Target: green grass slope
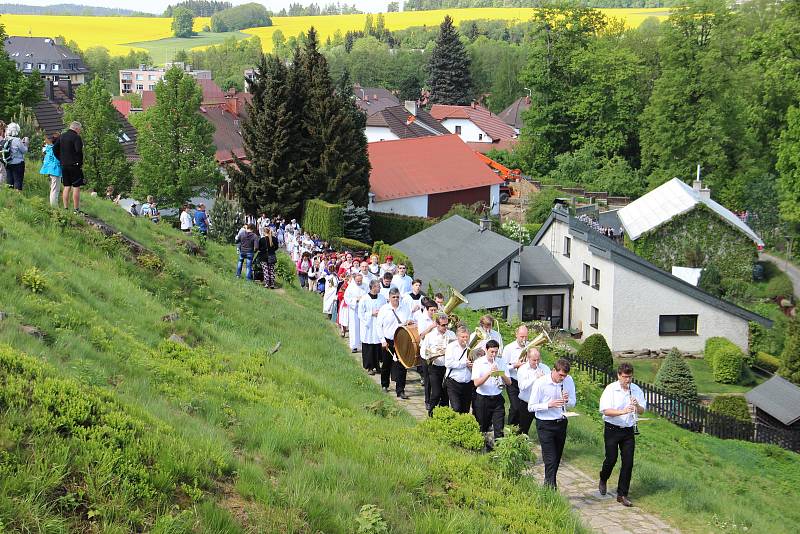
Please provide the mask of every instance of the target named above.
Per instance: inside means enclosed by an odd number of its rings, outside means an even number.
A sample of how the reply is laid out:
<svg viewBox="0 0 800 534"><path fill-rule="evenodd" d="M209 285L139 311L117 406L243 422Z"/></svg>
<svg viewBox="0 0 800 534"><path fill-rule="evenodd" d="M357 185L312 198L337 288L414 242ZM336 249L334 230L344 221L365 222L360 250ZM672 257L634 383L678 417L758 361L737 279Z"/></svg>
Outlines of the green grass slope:
<svg viewBox="0 0 800 534"><path fill-rule="evenodd" d="M145 49L150 55L153 60L160 64L171 60L179 50L184 50L189 51L196 48L201 48L220 44L230 37L235 37L237 41L251 37L252 35L237 31L231 32L216 33L212 32L199 32L194 36L186 38L179 38L175 37L148 41L125 43L127 45Z"/></svg>
<svg viewBox="0 0 800 534"><path fill-rule="evenodd" d="M150 249L153 254L134 256L118 238L107 237L70 214L46 206L43 181L29 172L25 195L5 189L0 191L0 309L6 316L0 323L0 531L21 532L353 532L358 530L362 505L376 506L391 532L583 532L567 503L528 479L513 483L503 479L488 457L450 448L421 433L410 416L397 410L361 370L321 314L319 298L292 286L272 292L234 278L234 249L210 243L206 258L186 255L183 234L170 228L133 218L104 200L86 199L84 209ZM186 345L166 340L174 333L184 338ZM42 338L24 332L29 325L40 330ZM176 321L161 320L176 311Z"/></svg>

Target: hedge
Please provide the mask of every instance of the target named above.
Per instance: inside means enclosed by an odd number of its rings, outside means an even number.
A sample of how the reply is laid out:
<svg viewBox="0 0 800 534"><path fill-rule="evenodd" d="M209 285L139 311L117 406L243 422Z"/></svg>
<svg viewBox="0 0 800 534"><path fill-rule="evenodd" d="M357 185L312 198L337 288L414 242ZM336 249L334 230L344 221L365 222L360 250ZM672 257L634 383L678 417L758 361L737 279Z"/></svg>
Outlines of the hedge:
<svg viewBox="0 0 800 534"><path fill-rule="evenodd" d="M668 393L679 398L687 400L695 400L697 396L697 388L696 383L689 367L680 351L674 348L669 353L660 367L655 378L654 385Z"/></svg>
<svg viewBox="0 0 800 534"><path fill-rule="evenodd" d="M590 336L585 340L577 352L577 356L585 360L602 369L611 371L613 367L613 358L609 347L602 334L597 333Z"/></svg>
<svg viewBox="0 0 800 534"><path fill-rule="evenodd" d="M713 337L708 339L705 346L704 355L712 369L714 381L720 383L734 384L738 382L742 374L745 358L741 350L734 344L725 338L719 337Z"/></svg>
<svg viewBox="0 0 800 534"><path fill-rule="evenodd" d="M748 423L752 421L747 403L744 397L737 395L717 395L709 406L710 411L725 415Z"/></svg>
<svg viewBox="0 0 800 534"><path fill-rule="evenodd" d="M765 352L757 352L755 359L755 366L771 373L775 373L780 368L781 364L781 360L777 357Z"/></svg>
<svg viewBox="0 0 800 534"><path fill-rule="evenodd" d="M319 199L313 199L306 202L303 221L303 226L306 231L311 234L315 234L326 240L330 240L337 237L342 237L344 233L343 210L341 206L336 204L331 204Z"/></svg>
<svg viewBox="0 0 800 534"><path fill-rule="evenodd" d="M335 237L331 241L331 245L338 251L345 251L358 252L365 251L370 252L372 249L372 245L353 239Z"/></svg>
<svg viewBox="0 0 800 534"><path fill-rule="evenodd" d="M434 219L424 218L377 212L369 212L370 220L370 231L373 240L392 244L396 243L429 227L438 222Z"/></svg>
<svg viewBox="0 0 800 534"><path fill-rule="evenodd" d="M409 275L413 275L413 265L410 259L401 251L381 241L377 241L373 244L372 251L373 253L378 255L381 262L385 261L386 256L391 255L393 256L393 263L397 264L402 263L407 266L407 272Z"/></svg>

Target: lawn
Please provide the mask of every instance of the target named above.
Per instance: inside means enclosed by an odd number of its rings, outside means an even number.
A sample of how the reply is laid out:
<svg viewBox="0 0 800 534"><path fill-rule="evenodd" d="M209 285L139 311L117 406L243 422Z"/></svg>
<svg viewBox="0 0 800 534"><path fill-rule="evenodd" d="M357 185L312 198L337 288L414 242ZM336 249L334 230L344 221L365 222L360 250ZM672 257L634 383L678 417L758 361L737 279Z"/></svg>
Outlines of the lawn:
<svg viewBox="0 0 800 534"><path fill-rule="evenodd" d="M722 384L714 382L712 370L708 364L704 359L686 359L694 377L700 394L745 393L755 386L744 386L733 384ZM656 374L664 359L627 359L623 360L631 363L634 367L636 380L649 383L654 383ZM756 374L757 384L759 384L765 380L763 376ZM615 364L619 364L621 360L615 360Z"/></svg>
<svg viewBox="0 0 800 534"><path fill-rule="evenodd" d="M226 32L222 33L204 32L201 31L191 38L176 38L174 37L156 40L138 42L124 43L128 46L145 49L150 55L154 62L161 64L172 59L177 51L182 50L188 51L192 49L201 48L220 44L227 39L231 37L235 37L237 41L250 37L250 35L240 32Z"/></svg>

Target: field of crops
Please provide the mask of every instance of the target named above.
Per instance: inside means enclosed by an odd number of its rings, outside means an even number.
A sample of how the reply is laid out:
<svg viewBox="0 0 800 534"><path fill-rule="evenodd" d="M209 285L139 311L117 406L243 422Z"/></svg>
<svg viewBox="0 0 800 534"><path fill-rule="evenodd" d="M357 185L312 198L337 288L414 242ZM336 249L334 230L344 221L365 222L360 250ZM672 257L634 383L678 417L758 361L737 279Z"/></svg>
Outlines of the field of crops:
<svg viewBox="0 0 800 534"><path fill-rule="evenodd" d="M100 17L16 15L1 15L0 20L9 35L29 35L47 37L62 35L68 40L75 40L82 49L94 46L105 46L114 55L126 54L130 48L140 48L143 42L171 38L171 18ZM529 8L473 8L415 12L389 13L385 15L387 29L394 30L423 25L438 25L447 13L457 22L476 19L527 20L534 10ZM339 30L343 33L349 30L360 30L364 27L365 15L341 15L337 16L299 17L274 17L272 27L246 29L244 33L257 35L261 38L266 51L271 50L273 33L280 28L286 38L296 35L314 25L323 41ZM636 27L647 17L666 17L670 12L666 9L602 9L608 16L623 19L628 26ZM195 18L194 28L198 31L210 22L210 18Z"/></svg>

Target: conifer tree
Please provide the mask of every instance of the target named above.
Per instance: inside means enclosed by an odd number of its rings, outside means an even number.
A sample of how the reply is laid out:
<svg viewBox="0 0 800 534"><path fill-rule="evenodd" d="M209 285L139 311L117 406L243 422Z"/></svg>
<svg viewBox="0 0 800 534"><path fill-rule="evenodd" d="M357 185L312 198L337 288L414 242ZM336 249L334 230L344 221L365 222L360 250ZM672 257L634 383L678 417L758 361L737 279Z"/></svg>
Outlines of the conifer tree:
<svg viewBox="0 0 800 534"><path fill-rule="evenodd" d="M670 394L683 399L690 400L696 399L697 395L697 387L693 376L691 370L678 349L673 348L660 366L655 378L655 385Z"/></svg>
<svg viewBox="0 0 800 534"><path fill-rule="evenodd" d="M103 80L97 77L87 84L83 84L77 89L73 103L65 107L64 123L68 124L73 121L79 121L83 128L81 133L84 143L84 173L90 187L101 191L111 184L118 193L130 191L131 181L131 170L120 144L121 125L116 111L111 102L111 96L107 91Z"/></svg>
<svg viewBox="0 0 800 534"><path fill-rule="evenodd" d="M455 28L451 16L446 16L440 27L439 35L429 63L429 69L430 75L428 84L431 92L431 103L455 105L469 105L472 100L473 92L472 81L470 73L470 60Z"/></svg>
<svg viewBox="0 0 800 534"><path fill-rule="evenodd" d="M134 170L134 193L141 198L153 194L164 207L177 207L195 194L207 194L219 182L220 174L214 156L214 147L212 137L214 127L200 114L201 90L194 79L176 67L169 70L155 88L156 105L136 117L135 124L138 129L137 149L141 158Z"/></svg>

